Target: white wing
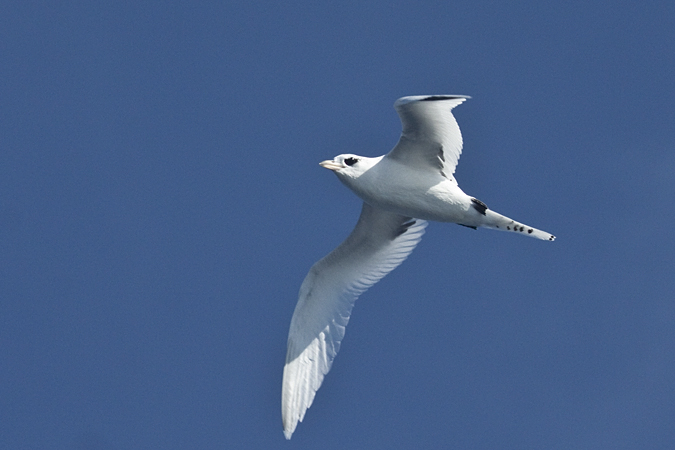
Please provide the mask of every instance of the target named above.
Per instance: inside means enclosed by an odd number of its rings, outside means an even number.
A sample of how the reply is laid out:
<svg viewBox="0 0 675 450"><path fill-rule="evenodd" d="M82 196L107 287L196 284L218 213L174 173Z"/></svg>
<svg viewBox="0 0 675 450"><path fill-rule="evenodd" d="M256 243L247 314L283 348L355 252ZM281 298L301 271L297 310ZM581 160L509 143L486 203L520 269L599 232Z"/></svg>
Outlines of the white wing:
<svg viewBox="0 0 675 450"><path fill-rule="evenodd" d="M366 290L403 262L419 242L427 225L426 221L409 218L380 210L364 203L359 220L355 228L343 243L311 268L300 288L299 299L291 321L286 361L284 369L282 395L282 415L285 436L289 439L312 402L339 349L355 300Z"/></svg>
<svg viewBox="0 0 675 450"><path fill-rule="evenodd" d="M462 150L462 136L458 125L451 111L455 107L471 97L463 96L411 96L398 99L394 105L400 117L402 124L402 134L398 143L386 157L400 161L410 167L439 170L449 179L454 181L453 175Z"/></svg>

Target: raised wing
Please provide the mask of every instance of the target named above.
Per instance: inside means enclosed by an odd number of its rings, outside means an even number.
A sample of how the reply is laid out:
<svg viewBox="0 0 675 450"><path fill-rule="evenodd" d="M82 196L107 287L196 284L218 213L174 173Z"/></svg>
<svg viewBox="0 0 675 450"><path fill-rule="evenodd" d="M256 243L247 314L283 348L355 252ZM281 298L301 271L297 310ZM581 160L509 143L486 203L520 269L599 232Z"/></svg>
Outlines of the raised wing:
<svg viewBox="0 0 675 450"><path fill-rule="evenodd" d="M312 267L301 286L298 301L291 321L286 361L284 369L282 395L282 415L285 436L289 439L312 402L339 349L355 300L366 290L403 262L419 242L427 225L426 221L409 218L380 210L364 203L360 217L355 228L343 243Z"/></svg>
<svg viewBox="0 0 675 450"><path fill-rule="evenodd" d="M400 117L402 124L402 133L398 143L386 157L400 161L410 167L421 169L438 170L449 179L454 181L453 175L462 150L462 136L458 125L451 111L455 107L471 97L465 96L437 95L433 96L411 96L398 99L394 105Z"/></svg>

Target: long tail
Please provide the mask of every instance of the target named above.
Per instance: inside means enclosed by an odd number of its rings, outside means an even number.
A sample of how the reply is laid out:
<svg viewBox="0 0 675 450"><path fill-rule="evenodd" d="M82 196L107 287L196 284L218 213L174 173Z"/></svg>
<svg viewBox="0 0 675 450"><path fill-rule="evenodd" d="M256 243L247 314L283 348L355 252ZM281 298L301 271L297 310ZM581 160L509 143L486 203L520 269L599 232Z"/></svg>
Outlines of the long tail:
<svg viewBox="0 0 675 450"><path fill-rule="evenodd" d="M543 240L551 241L555 240L555 236L549 233L529 226L515 221L489 209L485 209L485 213L484 223L479 226L504 231L513 232Z"/></svg>

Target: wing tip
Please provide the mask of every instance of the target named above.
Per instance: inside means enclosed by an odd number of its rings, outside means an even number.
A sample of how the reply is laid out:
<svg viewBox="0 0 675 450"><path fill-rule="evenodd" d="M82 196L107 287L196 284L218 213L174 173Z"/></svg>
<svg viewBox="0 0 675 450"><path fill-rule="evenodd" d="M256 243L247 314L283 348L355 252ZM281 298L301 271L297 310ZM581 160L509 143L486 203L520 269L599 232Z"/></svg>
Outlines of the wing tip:
<svg viewBox="0 0 675 450"><path fill-rule="evenodd" d="M470 96L462 95L417 95L415 96L408 96L402 97L397 100L394 105L396 107L410 103L414 102L423 101L436 101L459 100L464 101L471 98Z"/></svg>
<svg viewBox="0 0 675 450"><path fill-rule="evenodd" d="M287 440L290 440L293 434L297 427L298 423L302 421L304 414L304 412L298 415L298 411L287 411L285 408L286 405L282 405L282 420L283 432Z"/></svg>

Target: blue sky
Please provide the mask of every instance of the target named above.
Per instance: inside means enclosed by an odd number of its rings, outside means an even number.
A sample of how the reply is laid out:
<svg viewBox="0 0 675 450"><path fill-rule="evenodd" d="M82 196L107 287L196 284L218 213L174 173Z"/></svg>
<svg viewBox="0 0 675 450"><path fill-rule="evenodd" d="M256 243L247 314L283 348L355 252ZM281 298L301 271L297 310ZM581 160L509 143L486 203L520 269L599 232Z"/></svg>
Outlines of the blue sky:
<svg viewBox="0 0 675 450"><path fill-rule="evenodd" d="M468 449L670 449L675 441L675 240L670 226L675 220L675 6L674 2L260 2L6 2L0 6L0 445L13 449L449 448ZM280 391L288 328L300 285L309 267L343 240L356 222L361 202L318 162L344 152L375 156L388 152L398 139L401 126L392 104L400 96L418 94L462 94L474 97L453 111L464 134L464 151L455 176L464 190L502 214L557 235L554 244L492 231L433 223L411 257L357 301L342 348L314 403L289 443L282 437Z"/></svg>

